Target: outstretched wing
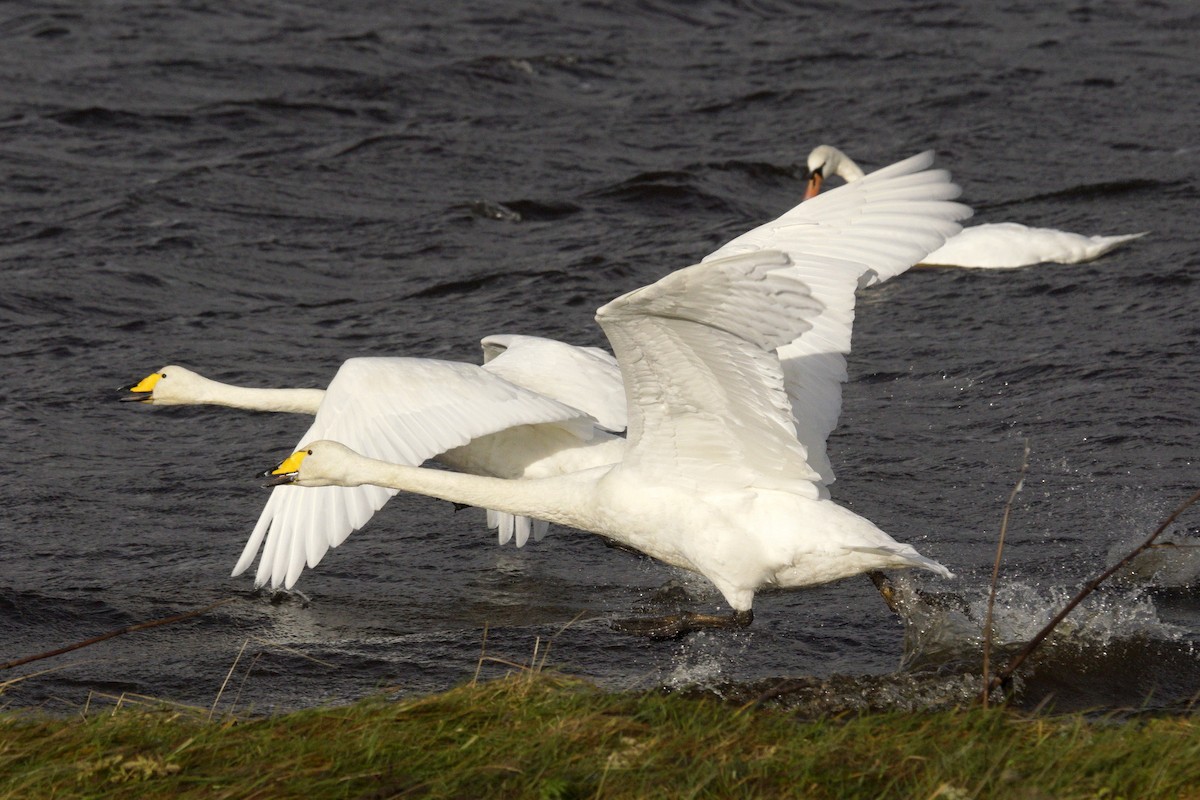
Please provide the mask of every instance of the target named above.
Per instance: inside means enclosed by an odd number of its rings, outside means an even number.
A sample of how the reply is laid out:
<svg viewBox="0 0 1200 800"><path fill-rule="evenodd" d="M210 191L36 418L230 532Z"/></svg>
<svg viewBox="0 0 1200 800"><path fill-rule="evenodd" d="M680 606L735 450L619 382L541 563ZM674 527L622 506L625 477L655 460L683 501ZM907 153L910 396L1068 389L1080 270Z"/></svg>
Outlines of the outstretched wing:
<svg viewBox="0 0 1200 800"><path fill-rule="evenodd" d="M813 483L820 478L807 464L807 452L797 438L775 348L800 336L823 307L803 282L779 270L793 263L784 253L765 250L713 261L680 270L651 285L622 296L601 308L595 315L609 339L622 370L630 414L625 464L689 483L742 483L818 493Z"/></svg>
<svg viewBox="0 0 1200 800"><path fill-rule="evenodd" d="M400 358L354 358L344 363L330 384L312 426L300 440L300 444L318 439L336 440L369 457L416 466L449 449L463 445L473 439L517 425L549 423L578 426L583 437L595 422L578 410L515 385L475 365L426 359ZM315 567L330 547L336 547L373 515L396 492L374 486L305 488L281 486L274 489L232 574L237 576L251 565L261 545L263 549L255 584L292 587L306 564Z"/></svg>
<svg viewBox="0 0 1200 800"><path fill-rule="evenodd" d="M780 250L795 261L804 256L821 256L861 263L864 267L863 286L879 283L903 272L962 229L958 222L971 216L969 207L951 201L961 193L946 170L930 169L935 155L930 150L896 163L801 203L772 221L740 235L706 257L705 261L763 249Z"/></svg>
<svg viewBox="0 0 1200 800"><path fill-rule="evenodd" d="M971 216L970 208L952 201L960 192L945 170L930 169L934 155L928 151L892 165L798 205L775 220L739 236L708 256L705 261L766 249L782 251L793 261L787 270L807 285L824 310L808 321L812 327L779 348L787 391L793 407L799 441L806 447L809 462L826 486L835 479L826 451L826 440L837 423L841 406L841 385L846 379L846 355L850 350L856 288L893 278L921 260L960 230L959 221Z"/></svg>

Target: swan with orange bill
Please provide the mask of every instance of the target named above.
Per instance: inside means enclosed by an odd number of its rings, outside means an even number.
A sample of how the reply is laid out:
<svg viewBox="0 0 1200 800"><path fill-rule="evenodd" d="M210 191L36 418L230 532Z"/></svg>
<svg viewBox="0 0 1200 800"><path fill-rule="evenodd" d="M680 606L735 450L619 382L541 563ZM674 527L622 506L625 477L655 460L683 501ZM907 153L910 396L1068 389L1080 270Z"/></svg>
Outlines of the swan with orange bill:
<svg viewBox="0 0 1200 800"><path fill-rule="evenodd" d="M920 266L1001 269L1022 267L1042 263L1074 264L1095 260L1123 244L1144 236L1146 232L1125 235L1091 236L1047 228L1035 228L1012 222L980 224L966 227L937 250L922 259ZM809 178L804 199L817 197L826 179L835 175L848 182L860 180L866 174L853 160L840 150L830 145L820 145L811 152L807 160Z"/></svg>

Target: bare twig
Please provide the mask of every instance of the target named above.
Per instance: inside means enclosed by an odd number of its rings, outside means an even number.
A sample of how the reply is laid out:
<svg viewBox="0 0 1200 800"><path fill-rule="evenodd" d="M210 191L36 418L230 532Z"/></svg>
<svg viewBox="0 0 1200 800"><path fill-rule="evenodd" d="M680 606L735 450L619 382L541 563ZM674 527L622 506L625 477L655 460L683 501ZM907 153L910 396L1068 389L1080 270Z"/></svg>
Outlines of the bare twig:
<svg viewBox="0 0 1200 800"><path fill-rule="evenodd" d="M97 691L89 693L89 706L94 699L101 699L113 701L114 705L109 714L114 716L121 707L136 706L143 706L149 708L170 708L190 713L198 717L203 717L206 712L204 708L181 702L168 700L152 696L124 691L117 695Z"/></svg>
<svg viewBox="0 0 1200 800"><path fill-rule="evenodd" d="M538 656L541 640L541 636L536 636L534 645L533 654L531 658L528 673L531 676L536 675L539 671Z"/></svg>
<svg viewBox="0 0 1200 800"><path fill-rule="evenodd" d="M101 642L114 637L124 634L182 621L204 614L220 606L233 602L236 598L226 598L199 609L155 620L134 624L50 651L16 659L0 664L0 670L5 670L31 662L52 657Z"/></svg>
<svg viewBox="0 0 1200 800"><path fill-rule="evenodd" d="M1189 507L1200 500L1199 490L1177 508L1170 516L1165 519L1149 537L1120 560L1084 586L1053 619L1048 622L1010 661L1006 667L995 675L986 687L987 691L1005 684L1020 666L1069 613L1104 581L1153 544L1154 540L1162 533Z"/></svg>
<svg viewBox="0 0 1200 800"><path fill-rule="evenodd" d="M990 690L990 658L993 636L993 617L999 572L1011 509L1017 495L1021 491L1028 468L1030 449L1029 440L1025 439L1023 456L1018 478L1010 494L1004 507L995 560L991 578L989 594L984 623L984 636L982 670L984 688L980 699L985 709L988 705Z"/></svg>

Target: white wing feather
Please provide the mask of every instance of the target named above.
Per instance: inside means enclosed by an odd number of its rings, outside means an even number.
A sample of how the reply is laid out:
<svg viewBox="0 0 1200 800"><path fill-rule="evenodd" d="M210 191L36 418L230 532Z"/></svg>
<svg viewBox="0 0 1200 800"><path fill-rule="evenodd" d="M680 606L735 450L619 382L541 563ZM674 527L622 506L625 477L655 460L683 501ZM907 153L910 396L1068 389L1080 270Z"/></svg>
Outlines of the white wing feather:
<svg viewBox="0 0 1200 800"><path fill-rule="evenodd" d="M600 308L596 317L612 344L624 377L630 416L625 462L690 483L703 483L711 478L726 483L740 474L746 482L805 491L820 477L808 467L805 448L798 442L778 360L773 349L799 336L823 308L802 282L777 271L792 263L786 255L773 251L758 251L676 271L652 285L625 295Z"/></svg>
<svg viewBox="0 0 1200 800"><path fill-rule="evenodd" d="M945 170L930 169L934 154L927 151L894 164L800 204L778 218L738 236L708 256L705 261L761 249L780 250L795 260L798 256L823 256L862 263L871 274L865 276L864 285L881 282L908 269L961 229L957 222L970 216L970 208L951 201L961 193Z"/></svg>
<svg viewBox="0 0 1200 800"><path fill-rule="evenodd" d="M464 445L472 439L517 425L555 423L575 429L585 438L594 421L576 409L513 384L472 364L412 358L357 358L346 361L330 383L315 420L297 445L317 439L334 439L372 458L416 466L447 450ZM396 492L373 486L308 488L276 486L232 574L236 576L249 567L262 544L263 548L255 584L292 587L305 565L316 566L329 548L337 546L372 516Z"/></svg>
<svg viewBox="0 0 1200 800"><path fill-rule="evenodd" d="M486 337L481 341L484 353L484 368L518 385L557 400L591 415L608 431L623 432L627 424L624 390L616 359L601 348L575 346L557 340L533 336L510 334L499 334Z"/></svg>
<svg viewBox="0 0 1200 800"><path fill-rule="evenodd" d="M481 340L484 357L484 368L516 384L579 409L595 418L603 430L623 432L628 424L624 388L616 359L602 348L574 346L554 339L516 334L495 334ZM539 541L548 530L548 522L488 510L487 527L497 529L498 543L502 545L515 538L516 547L522 547L531 535Z"/></svg>
<svg viewBox="0 0 1200 800"><path fill-rule="evenodd" d="M928 151L892 165L798 205L775 220L739 236L708 256L705 261L763 249L778 250L788 255L793 263L786 270L807 286L824 311L807 320L811 327L778 351L797 426L797 436L808 453L809 464L821 477L821 485L829 485L835 477L826 453L826 440L836 425L841 410L841 385L846 379L846 354L850 351L856 287L884 281L908 269L961 230L959 221L971 216L969 207L950 201L960 193L946 171L928 169L934 158Z"/></svg>

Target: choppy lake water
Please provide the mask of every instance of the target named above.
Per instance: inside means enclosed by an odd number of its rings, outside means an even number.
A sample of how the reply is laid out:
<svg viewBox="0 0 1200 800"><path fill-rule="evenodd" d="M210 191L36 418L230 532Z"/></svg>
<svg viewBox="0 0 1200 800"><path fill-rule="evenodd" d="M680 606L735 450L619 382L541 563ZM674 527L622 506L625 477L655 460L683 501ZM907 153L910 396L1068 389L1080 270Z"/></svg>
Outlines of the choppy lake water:
<svg viewBox="0 0 1200 800"><path fill-rule="evenodd" d="M413 692L441 689L533 658L612 688L769 686L784 678L808 678L833 705L922 707L968 698L1000 520L1028 439L1029 471L1011 512L996 623L1003 642L1027 639L1080 584L1145 535L1200 484L1200 227L1198 11L1185 3L962 3L589 2L576 7L539 3L217 3L8 3L0 11L0 364L0 661L41 652L113 629L234 598L200 619L143 631L1 674L0 704L72 711L91 699L133 694L224 709L280 710L359 698L385 686ZM956 581L914 578L925 591L958 595L958 609L901 624L864 579L759 598L750 630L656 644L613 632L609 620L648 607L673 582L703 609L720 601L705 583L566 529L522 550L497 547L475 513L419 497L399 497L298 584L306 597L275 598L228 574L267 496L254 476L289 453L308 424L303 419L210 408L166 409L117 404L115 389L173 362L225 381L264 386L323 386L345 357L393 353L477 361L481 336L514 331L603 345L591 314L603 302L686 264L799 201L809 149L836 143L870 169L934 147L982 222L1009 220L1088 233L1152 233L1094 263L999 272L915 271L861 295L841 426L831 440L836 499L956 570ZM1198 551L1157 549L1135 578L1094 595L1020 683L1019 701L1032 706L1051 694L1062 707L1184 706L1200 691ZM1192 511L1169 533L1173 542L1195 543L1200 511Z"/></svg>

